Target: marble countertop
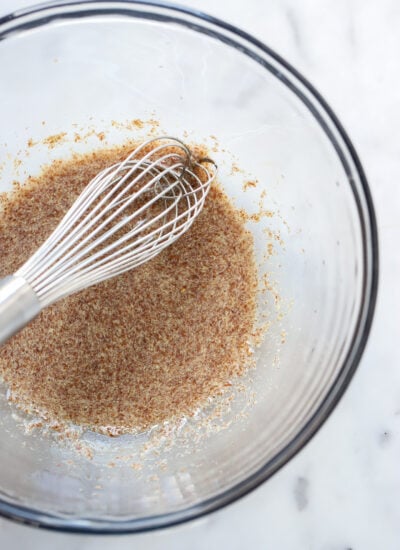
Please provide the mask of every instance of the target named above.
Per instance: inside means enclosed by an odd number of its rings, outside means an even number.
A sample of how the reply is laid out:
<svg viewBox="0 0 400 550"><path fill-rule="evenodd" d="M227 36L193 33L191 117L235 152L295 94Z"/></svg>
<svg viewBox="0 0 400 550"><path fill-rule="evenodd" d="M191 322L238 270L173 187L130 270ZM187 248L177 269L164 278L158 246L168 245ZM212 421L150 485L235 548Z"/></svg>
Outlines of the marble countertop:
<svg viewBox="0 0 400 550"><path fill-rule="evenodd" d="M213 549L228 547L232 550L244 548L286 550L398 550L400 546L400 377L398 340L400 336L400 258L396 241L400 234L400 224L397 212L400 206L400 143L398 137L400 122L400 104L399 97L400 5L398 0L323 0L233 0L219 3L212 0L180 0L183 4L206 11L241 27L258 37L282 55L306 76L327 99L347 129L359 153L371 185L379 223L381 251L381 281L375 320L369 342L359 369L348 391L328 421L303 451L269 481L248 496L219 512L189 524L155 533L111 538L58 534L21 526L0 519L0 548L19 549L27 546L31 549L83 550L112 548L116 550L135 549ZM29 0L1 0L0 14L34 3Z"/></svg>

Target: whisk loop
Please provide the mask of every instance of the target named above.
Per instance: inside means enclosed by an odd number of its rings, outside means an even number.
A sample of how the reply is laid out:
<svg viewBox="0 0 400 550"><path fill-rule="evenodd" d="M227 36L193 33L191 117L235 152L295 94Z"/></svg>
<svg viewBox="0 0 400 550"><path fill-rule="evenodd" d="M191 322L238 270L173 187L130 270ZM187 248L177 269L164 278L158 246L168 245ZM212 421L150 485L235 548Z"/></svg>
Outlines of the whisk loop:
<svg viewBox="0 0 400 550"><path fill-rule="evenodd" d="M151 259L187 231L202 209L211 184L216 174L216 164L210 159L196 159L182 141L168 136L164 136L143 142L123 161L101 171L85 188L52 234L15 274L2 280L0 288L0 342L4 341L19 330L45 307L64 297L138 266Z"/></svg>

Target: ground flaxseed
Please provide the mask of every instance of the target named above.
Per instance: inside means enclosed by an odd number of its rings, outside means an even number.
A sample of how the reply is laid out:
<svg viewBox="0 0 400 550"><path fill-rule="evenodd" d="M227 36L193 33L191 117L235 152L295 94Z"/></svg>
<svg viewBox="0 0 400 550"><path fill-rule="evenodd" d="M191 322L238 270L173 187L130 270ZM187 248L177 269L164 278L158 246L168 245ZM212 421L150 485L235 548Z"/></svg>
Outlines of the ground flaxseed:
<svg viewBox="0 0 400 550"><path fill-rule="evenodd" d="M169 419L190 415L214 396L222 392L232 379L248 369L249 343L254 328L257 279L251 234L245 229L243 219L217 185L210 192L203 211L188 233L154 259L138 268L65 299L44 310L39 317L0 349L0 373L10 389L11 398L21 408L32 411L50 421L73 422L105 433L116 434L145 429ZM0 222L0 275L4 276L17 270L48 236L85 185L103 168L125 157L129 151L125 146L115 149L97 151L84 156L55 162L4 199Z"/></svg>

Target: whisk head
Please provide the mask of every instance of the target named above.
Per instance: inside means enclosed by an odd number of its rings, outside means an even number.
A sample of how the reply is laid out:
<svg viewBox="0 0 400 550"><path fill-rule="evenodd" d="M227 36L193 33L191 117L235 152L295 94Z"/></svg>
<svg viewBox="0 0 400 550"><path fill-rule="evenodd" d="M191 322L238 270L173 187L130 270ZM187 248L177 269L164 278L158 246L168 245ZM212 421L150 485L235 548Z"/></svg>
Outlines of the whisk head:
<svg viewBox="0 0 400 550"><path fill-rule="evenodd" d="M196 159L185 144L176 138L164 136L143 142L123 161L105 169L95 177L83 191L49 238L16 273L27 281L34 291L42 307L49 305L61 298L138 266L152 258L187 231L201 210L212 182L216 174L216 165L209 159Z"/></svg>

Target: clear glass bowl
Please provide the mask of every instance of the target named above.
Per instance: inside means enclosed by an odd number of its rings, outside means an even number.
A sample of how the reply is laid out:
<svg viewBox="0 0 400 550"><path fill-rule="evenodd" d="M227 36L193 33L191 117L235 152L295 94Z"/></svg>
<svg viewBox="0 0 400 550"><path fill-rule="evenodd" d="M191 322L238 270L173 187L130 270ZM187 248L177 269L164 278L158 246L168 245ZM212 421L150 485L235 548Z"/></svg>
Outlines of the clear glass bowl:
<svg viewBox="0 0 400 550"><path fill-rule="evenodd" d="M215 151L223 186L239 206L253 211L263 189L266 203L276 214L250 226L254 234L260 273L267 271L282 295L284 316L271 327L257 353L257 367L247 381L255 401L238 420L233 406L230 426L203 439L181 442L178 436L163 465L150 456L141 471L122 460L109 467L114 444L131 450L147 435L97 443L104 449L91 460L81 454L74 454L39 434L25 435L4 396L0 401L1 418L0 427L0 514L24 522L62 530L98 532L131 532L162 527L195 518L232 502L265 481L303 447L330 414L346 388L358 364L368 336L376 298L378 265L377 233L372 202L363 170L351 143L334 114L308 82L273 51L244 32L207 15L179 7L150 2L94 1L44 4L0 19L0 111L1 191L8 191L17 169L13 159L19 158L19 172L34 173L41 163L84 146L73 142L56 151L39 146L26 155L27 141L73 128L93 126L111 128L111 141L132 136L130 129L113 137L111 120L158 118L168 134L194 139L209 138L211 133L259 183L244 193L242 173L231 172L232 157L224 150ZM275 243L276 254L265 260L264 253L267 240L265 229L280 233L284 244ZM273 299L267 309L274 310Z"/></svg>

